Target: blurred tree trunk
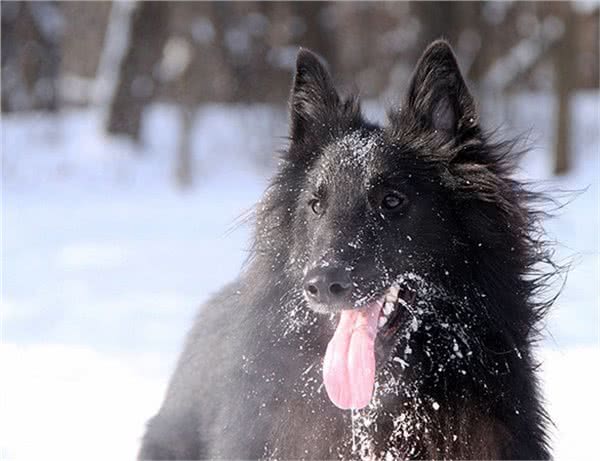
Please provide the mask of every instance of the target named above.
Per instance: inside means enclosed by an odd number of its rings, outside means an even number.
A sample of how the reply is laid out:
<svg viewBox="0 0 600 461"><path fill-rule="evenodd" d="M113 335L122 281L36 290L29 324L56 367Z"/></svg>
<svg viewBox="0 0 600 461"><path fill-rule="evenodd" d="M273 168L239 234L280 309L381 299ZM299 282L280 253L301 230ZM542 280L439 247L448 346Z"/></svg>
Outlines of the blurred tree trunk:
<svg viewBox="0 0 600 461"><path fill-rule="evenodd" d="M227 2L211 2L211 13L210 17L215 27L216 57L220 71L219 79L225 82L222 89L223 99L228 102L235 101L239 98L240 88L240 78L243 74L244 69L231 54L227 48L226 32L238 17L234 10L235 4Z"/></svg>
<svg viewBox="0 0 600 461"><path fill-rule="evenodd" d="M154 76L154 70L161 57L162 50L167 39L168 29L168 15L169 7L168 2L140 2L132 16L132 23L129 46L121 65L118 86L110 106L107 130L111 133L128 135L139 141L142 111L146 104L153 99L156 84Z"/></svg>
<svg viewBox="0 0 600 461"><path fill-rule="evenodd" d="M187 189L192 185L193 179L192 136L192 130L195 112L194 108L190 105L186 104L182 104L180 108L181 120L179 142L175 167L175 177L177 185L183 189Z"/></svg>
<svg viewBox="0 0 600 461"><path fill-rule="evenodd" d="M571 111L571 96L575 86L576 53L575 44L575 13L570 2L560 2L563 13L564 34L554 53L555 69L555 89L557 97L557 106L554 171L556 175L566 173L570 169L571 163L570 155Z"/></svg>
<svg viewBox="0 0 600 461"><path fill-rule="evenodd" d="M1 62L2 72L1 105L2 111L40 109L54 111L58 108L58 78L61 56L60 41L62 33L63 18L58 5L54 2L3 2L1 20Z"/></svg>

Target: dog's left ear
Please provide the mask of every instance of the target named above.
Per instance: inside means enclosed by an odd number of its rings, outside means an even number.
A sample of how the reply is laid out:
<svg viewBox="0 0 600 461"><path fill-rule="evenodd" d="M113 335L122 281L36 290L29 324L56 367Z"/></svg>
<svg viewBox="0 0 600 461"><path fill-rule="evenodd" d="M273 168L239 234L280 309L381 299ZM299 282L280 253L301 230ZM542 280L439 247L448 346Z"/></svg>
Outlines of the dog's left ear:
<svg viewBox="0 0 600 461"><path fill-rule="evenodd" d="M449 44L443 40L439 40L432 43L426 50L420 59L416 67L409 87L406 108L408 112L417 123L424 129L436 131L446 141L453 138L473 134L473 130L477 131L478 119L475 103L468 89L460 71L456 58Z"/></svg>

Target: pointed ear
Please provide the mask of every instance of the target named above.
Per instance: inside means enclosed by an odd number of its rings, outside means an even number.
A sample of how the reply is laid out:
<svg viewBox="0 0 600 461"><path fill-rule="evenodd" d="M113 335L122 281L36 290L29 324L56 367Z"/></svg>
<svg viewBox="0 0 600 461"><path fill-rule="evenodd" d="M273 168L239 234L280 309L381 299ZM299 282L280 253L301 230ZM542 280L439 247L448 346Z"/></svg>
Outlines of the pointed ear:
<svg viewBox="0 0 600 461"><path fill-rule="evenodd" d="M322 125L330 116L338 111L341 104L339 95L335 89L330 75L321 59L309 50L301 48L298 53L296 63L296 68L290 100L291 124L291 138L295 142L303 141L308 133L315 127Z"/></svg>
<svg viewBox="0 0 600 461"><path fill-rule="evenodd" d="M420 126L426 129L436 131L446 141L456 137L462 137L474 134L472 130L478 127L478 117L474 101L461 74L456 58L450 46L446 41L439 40L432 43L426 50L416 66L408 92L407 109Z"/></svg>

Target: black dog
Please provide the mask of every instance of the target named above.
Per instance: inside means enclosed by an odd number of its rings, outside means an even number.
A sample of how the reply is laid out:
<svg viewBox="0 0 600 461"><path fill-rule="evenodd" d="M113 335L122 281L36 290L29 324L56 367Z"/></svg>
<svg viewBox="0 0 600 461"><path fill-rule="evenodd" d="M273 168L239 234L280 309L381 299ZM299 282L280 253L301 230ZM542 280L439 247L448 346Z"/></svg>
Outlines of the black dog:
<svg viewBox="0 0 600 461"><path fill-rule="evenodd" d="M255 458L302 459L362 458L375 459L548 459L547 418L541 405L531 349L540 319L549 304L535 299L550 275L536 272L540 263L549 262L531 202L539 198L510 176L515 158L510 143L492 143L480 127L476 109L449 44L438 40L427 49L416 68L403 108L390 111L388 125L381 127L365 121L355 98L341 100L324 65L306 49L299 52L291 97L291 143L258 209L253 254L243 274L204 306L190 334L160 412L149 423L140 454L142 459Z"/></svg>

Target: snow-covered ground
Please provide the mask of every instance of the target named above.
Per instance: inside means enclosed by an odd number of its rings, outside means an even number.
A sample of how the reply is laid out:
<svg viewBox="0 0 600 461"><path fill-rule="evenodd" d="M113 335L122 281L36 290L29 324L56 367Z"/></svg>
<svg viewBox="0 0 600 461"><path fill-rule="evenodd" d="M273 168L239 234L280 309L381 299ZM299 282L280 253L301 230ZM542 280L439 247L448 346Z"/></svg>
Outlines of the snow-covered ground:
<svg viewBox="0 0 600 461"><path fill-rule="evenodd" d="M145 421L157 410L185 333L198 304L237 273L247 253L249 229L238 220L260 196L270 171L255 167L254 156L265 158L282 142L280 136L285 134L285 117L265 107L206 107L196 117L193 145L196 170L194 189L182 192L173 187L173 160L177 146L178 114L172 107L155 106L146 114L142 147L134 147L129 141L104 135L99 110L69 110L58 115L6 115L2 122L2 344L0 348L0 459L82 459L133 459ZM560 243L559 256L574 258L574 266L564 291L549 319L548 338L538 351L543 361L544 392L556 424L555 443L557 459L588 458L595 452L596 415L600 413L599 289L599 256L600 94L586 92L575 99L574 131L575 166L567 176L545 182L546 189L587 189L546 226L551 236ZM502 113L510 129L529 130L534 148L523 163L522 176L539 179L550 178L551 101L547 95L522 95Z"/></svg>

